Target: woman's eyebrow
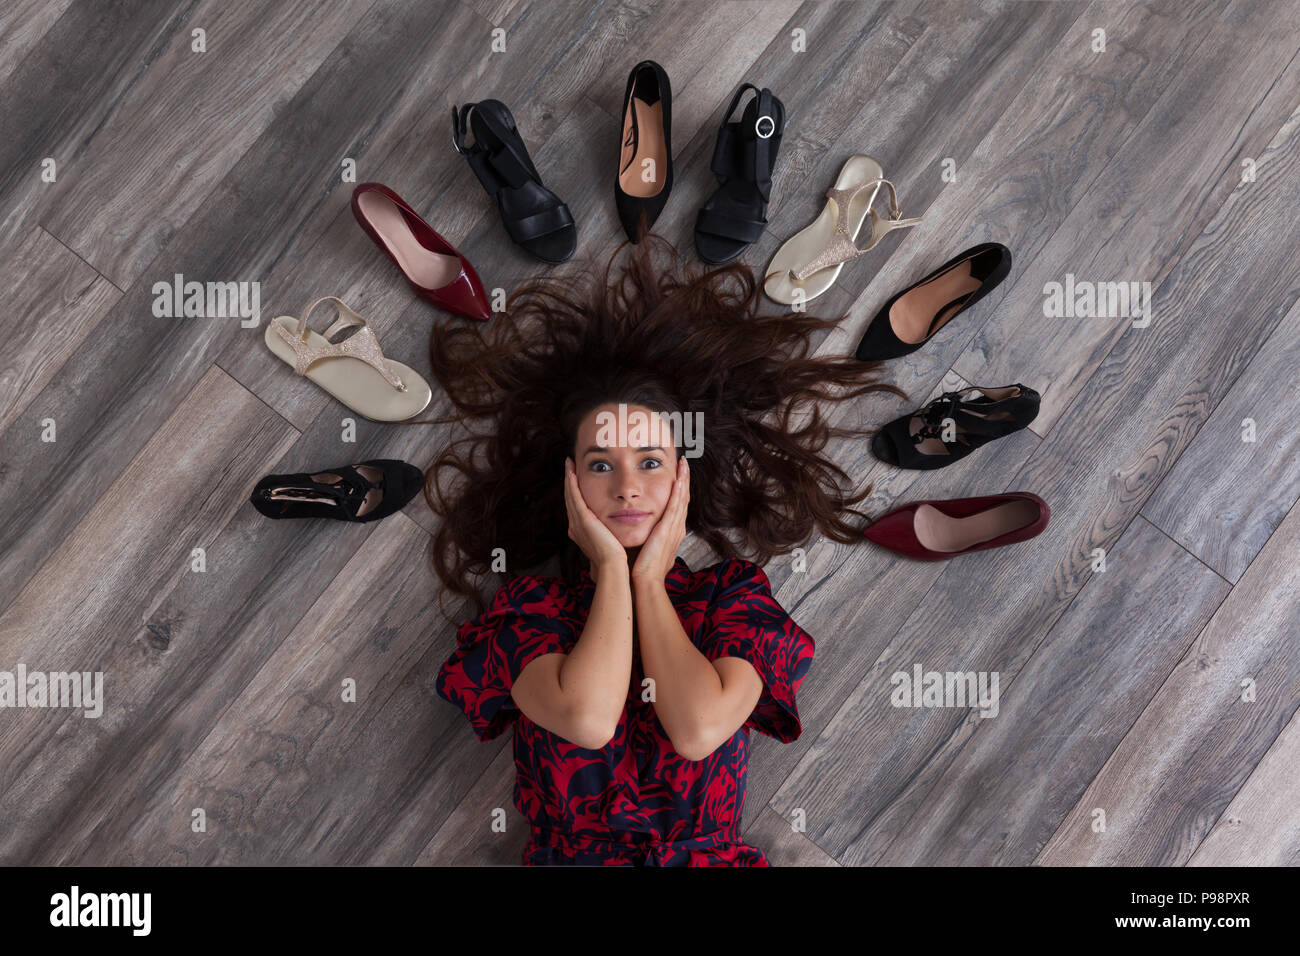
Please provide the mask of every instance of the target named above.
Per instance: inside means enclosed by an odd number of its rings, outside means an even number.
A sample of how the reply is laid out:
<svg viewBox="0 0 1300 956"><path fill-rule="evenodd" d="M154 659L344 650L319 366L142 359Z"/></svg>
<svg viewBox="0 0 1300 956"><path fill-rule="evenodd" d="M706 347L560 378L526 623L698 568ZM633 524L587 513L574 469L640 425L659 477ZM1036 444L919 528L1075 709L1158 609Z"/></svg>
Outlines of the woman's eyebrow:
<svg viewBox="0 0 1300 956"><path fill-rule="evenodd" d="M594 446L594 445L585 450L584 454L601 453L606 452L610 449L605 446ZM642 452L658 450L663 451L663 446L643 446L635 450L638 452Z"/></svg>

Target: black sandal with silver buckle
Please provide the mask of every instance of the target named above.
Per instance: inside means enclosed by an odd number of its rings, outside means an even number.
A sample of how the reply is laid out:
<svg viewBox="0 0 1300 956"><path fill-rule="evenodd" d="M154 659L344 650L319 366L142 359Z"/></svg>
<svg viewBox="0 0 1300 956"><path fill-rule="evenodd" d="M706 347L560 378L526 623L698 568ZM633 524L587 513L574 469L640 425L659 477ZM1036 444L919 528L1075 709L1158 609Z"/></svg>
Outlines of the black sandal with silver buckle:
<svg viewBox="0 0 1300 956"><path fill-rule="evenodd" d="M719 129L711 168L721 185L699 210L695 232L695 245L700 258L710 264L721 265L734 259L760 237L767 222L766 215L771 189L771 178L782 138L786 117L783 103L767 88L760 89L745 82L737 91ZM739 121L727 122L746 90L753 90L756 95L747 105Z"/></svg>

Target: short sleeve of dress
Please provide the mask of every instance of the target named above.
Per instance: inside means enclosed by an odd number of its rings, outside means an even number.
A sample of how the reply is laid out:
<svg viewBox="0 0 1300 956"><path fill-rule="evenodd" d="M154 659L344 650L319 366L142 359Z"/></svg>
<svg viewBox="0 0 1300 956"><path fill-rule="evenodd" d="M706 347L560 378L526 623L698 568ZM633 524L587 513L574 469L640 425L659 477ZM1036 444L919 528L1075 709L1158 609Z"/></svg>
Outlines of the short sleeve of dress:
<svg viewBox="0 0 1300 956"><path fill-rule="evenodd" d="M544 654L569 652L578 639L577 624L562 598L560 580L523 575L500 587L489 608L480 616L462 625L457 632L457 646L440 670L435 690L444 699L463 709L480 741L489 741L501 735L521 714L510 693L514 683L527 664Z"/></svg>
<svg viewBox="0 0 1300 956"><path fill-rule="evenodd" d="M752 562L731 558L719 565L717 586L707 610L700 650L709 661L730 655L749 661L763 680L764 687L753 712L743 725L787 743L799 738L801 726L796 704L796 694L813 658L815 647L812 637L795 623L771 594L770 583L763 569Z"/></svg>

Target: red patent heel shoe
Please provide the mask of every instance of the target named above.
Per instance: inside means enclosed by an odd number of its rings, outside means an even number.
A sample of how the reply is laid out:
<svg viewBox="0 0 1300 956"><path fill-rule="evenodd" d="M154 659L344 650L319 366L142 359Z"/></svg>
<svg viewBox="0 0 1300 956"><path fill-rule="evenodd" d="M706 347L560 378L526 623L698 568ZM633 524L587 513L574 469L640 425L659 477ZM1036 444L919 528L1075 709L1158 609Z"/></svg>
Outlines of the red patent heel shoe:
<svg viewBox="0 0 1300 956"><path fill-rule="evenodd" d="M945 560L961 554L1004 546L1033 538L1046 528L1050 517L1050 509L1044 500L1031 492L1013 492L983 497L913 502L886 514L865 529L863 537L902 556L929 561Z"/></svg>
<svg viewBox="0 0 1300 956"><path fill-rule="evenodd" d="M391 189L379 183L360 183L353 191L351 205L355 218L369 237L398 267L417 294L433 305L469 318L486 321L492 316L489 302L478 275L471 264Z"/></svg>

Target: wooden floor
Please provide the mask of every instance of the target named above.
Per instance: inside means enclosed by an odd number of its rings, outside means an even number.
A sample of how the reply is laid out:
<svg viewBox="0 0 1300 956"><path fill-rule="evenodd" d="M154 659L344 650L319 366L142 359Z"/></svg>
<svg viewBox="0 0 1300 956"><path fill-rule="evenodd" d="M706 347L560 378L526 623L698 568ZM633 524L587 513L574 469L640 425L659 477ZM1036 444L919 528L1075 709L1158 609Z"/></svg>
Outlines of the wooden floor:
<svg viewBox="0 0 1300 956"><path fill-rule="evenodd" d="M754 735L744 834L778 865L941 864L1300 864L1300 428L1300 4L1275 2L698 3L612 3L518 0L297 2L12 0L0 13L0 284L8 299L0 325L0 669L103 671L107 704L98 720L67 709L0 709L0 862L54 864L517 864L527 831L514 807L510 735L482 745L433 685L454 640L427 557L433 517L421 500L379 524L266 521L246 501L259 477L384 456L428 465L450 433L357 421L356 444L340 442L343 407L287 369L238 319L154 317L155 281L259 281L263 322L334 293L371 318L386 352L424 371L430 324L457 320L417 300L353 221L342 163L399 191L475 263L488 286L510 289L540 268L515 248L449 136L450 105L492 96L511 106L541 172L579 220L579 255L603 259L622 238L610 196L626 72L640 58L658 59L673 79L676 186L658 229L689 252L695 211L715 185L707 167L721 113L742 80L771 86L789 110L766 233L744 259L756 268L815 215L844 158L859 151L878 157L920 227L895 234L845 271L813 312L850 314L819 348L849 353L883 300L968 245L995 239L1015 253L1010 279L916 353L888 367L913 400L871 397L839 410L853 424L884 423L952 385L1026 383L1044 394L1033 425L940 472L904 472L876 462L863 441L835 446L836 461L875 488L873 514L912 499L1033 490L1052 505L1051 525L1028 544L935 564L904 562L871 545L810 544L805 572L784 558L767 566L777 597L818 644L799 699L804 734L789 746ZM892 673L925 670L998 673L1000 710L891 707ZM1044 286L1066 280L1150 282L1153 319L1044 317ZM683 555L694 568L716 560L691 540ZM490 828L495 807L507 810L506 833ZM429 418L446 411L437 387Z"/></svg>

